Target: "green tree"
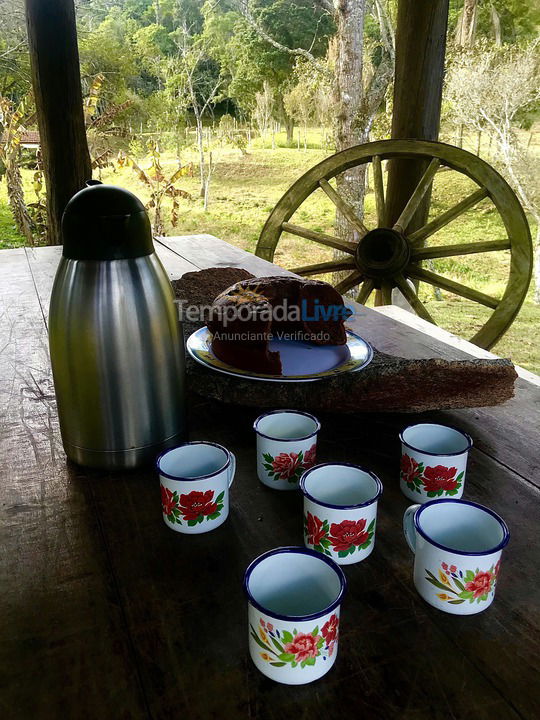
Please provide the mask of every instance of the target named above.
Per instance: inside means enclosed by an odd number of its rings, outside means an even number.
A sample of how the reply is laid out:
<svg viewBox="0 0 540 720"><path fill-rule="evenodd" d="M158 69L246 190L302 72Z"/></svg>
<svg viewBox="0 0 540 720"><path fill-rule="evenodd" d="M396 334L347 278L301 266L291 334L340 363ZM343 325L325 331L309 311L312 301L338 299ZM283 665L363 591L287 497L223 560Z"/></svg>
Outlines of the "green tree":
<svg viewBox="0 0 540 720"><path fill-rule="evenodd" d="M288 140L292 142L292 123L283 101L284 95L290 90L297 54L282 48L310 48L310 55L323 59L327 51L329 38L335 30L331 16L319 6L307 0L257 0L249 5L251 15L267 34L267 38L242 13L241 0L228 0L224 4L206 3L202 10L205 19L204 34L208 41L210 51L229 78L228 94L243 108L250 111L254 108L256 93L262 91L266 80L274 91L276 116L287 128ZM273 43L267 39L279 38L279 42Z"/></svg>

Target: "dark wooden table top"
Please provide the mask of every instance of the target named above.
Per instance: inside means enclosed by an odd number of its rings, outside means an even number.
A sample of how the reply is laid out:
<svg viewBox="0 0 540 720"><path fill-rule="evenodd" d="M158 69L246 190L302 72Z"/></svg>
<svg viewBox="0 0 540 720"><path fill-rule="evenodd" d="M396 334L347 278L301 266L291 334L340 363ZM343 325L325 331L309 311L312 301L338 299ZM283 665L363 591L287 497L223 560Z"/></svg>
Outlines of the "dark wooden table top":
<svg viewBox="0 0 540 720"><path fill-rule="evenodd" d="M83 718L87 719L168 718L210 719L239 718L328 720L353 715L364 719L489 720L537 719L540 715L540 649L538 536L540 516L540 387L519 378L514 399L499 407L409 416L390 415L322 416L319 461L346 460L371 467L383 481L376 546L369 560L346 568L350 586L342 608L342 632L338 660L329 674L315 684L291 688L269 681L254 668L248 656L246 610L241 581L245 567L255 556L278 545L303 544L300 495L270 490L257 481L253 430L254 410L221 406L195 396L190 401L190 438L218 441L235 452L239 461L230 517L223 527L209 534L188 537L168 530L161 519L158 482L153 470L111 475L68 465L61 446L47 346L48 300L61 249L45 248L0 251L1 535L0 604L0 715L4 718ZM505 517L511 532L494 603L486 612L470 617L451 616L425 605L412 586L413 558L401 534L402 514L408 503L398 488L399 429L420 417L449 422L467 430L476 442L470 456L465 497L486 504ZM284 271L208 235L164 240L157 248L172 279L202 267L236 265L261 275ZM382 351L409 357L466 357L462 350L372 310L362 308L354 327Z"/></svg>

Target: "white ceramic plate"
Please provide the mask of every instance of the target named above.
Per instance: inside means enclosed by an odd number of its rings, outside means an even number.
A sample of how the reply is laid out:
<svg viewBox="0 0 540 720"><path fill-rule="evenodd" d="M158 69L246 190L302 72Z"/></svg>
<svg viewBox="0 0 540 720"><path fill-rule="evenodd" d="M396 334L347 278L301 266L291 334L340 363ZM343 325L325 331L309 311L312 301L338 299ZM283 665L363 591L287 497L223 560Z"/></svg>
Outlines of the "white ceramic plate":
<svg viewBox="0 0 540 720"><path fill-rule="evenodd" d="M191 334L187 341L187 352L199 363L216 371L229 375L270 382L303 382L312 381L341 374L359 371L372 362L373 350L370 344L354 333L347 331L347 344L340 346L318 346L298 341L276 339L269 342L270 350L280 352L283 375L258 374L252 371L236 368L221 361L213 353L211 347L212 335L206 326Z"/></svg>

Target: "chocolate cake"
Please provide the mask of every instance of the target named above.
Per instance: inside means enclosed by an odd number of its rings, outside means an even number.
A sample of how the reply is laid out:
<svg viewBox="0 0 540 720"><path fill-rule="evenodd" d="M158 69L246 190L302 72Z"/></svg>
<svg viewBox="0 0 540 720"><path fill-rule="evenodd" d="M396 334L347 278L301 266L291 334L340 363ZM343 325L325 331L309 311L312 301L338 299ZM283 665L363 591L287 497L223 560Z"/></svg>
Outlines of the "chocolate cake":
<svg viewBox="0 0 540 720"><path fill-rule="evenodd" d="M274 276L259 278L251 278L238 282L218 295L213 304L211 316L206 325L213 334L212 349L217 358L226 363L242 369L277 375L283 373L279 353L269 350L269 342L272 337L297 340L317 345L344 345L347 339L344 322L350 313L345 307L341 295L327 283L288 276Z"/></svg>

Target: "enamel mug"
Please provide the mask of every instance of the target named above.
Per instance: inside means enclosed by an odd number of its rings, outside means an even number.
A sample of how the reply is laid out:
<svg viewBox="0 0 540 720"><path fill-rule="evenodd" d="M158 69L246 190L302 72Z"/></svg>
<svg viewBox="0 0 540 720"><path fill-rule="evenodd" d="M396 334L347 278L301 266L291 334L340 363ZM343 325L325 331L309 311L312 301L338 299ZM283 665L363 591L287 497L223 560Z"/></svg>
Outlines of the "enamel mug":
<svg viewBox="0 0 540 720"><path fill-rule="evenodd" d="M178 532L189 534L198 534L208 532L218 527L226 521L229 511L229 490L234 478L236 463L235 456L223 446L211 442L198 441L187 443L164 452L157 460L157 467L159 475L163 518L167 526Z"/></svg>
<svg viewBox="0 0 540 720"><path fill-rule="evenodd" d="M250 564L244 575L244 588L248 598L249 653L255 665L267 677L281 683L293 685L309 683L320 678L330 670L336 660L338 645L340 614L340 607L346 587L346 581L343 570L330 559L316 552L300 547L282 547L263 554Z"/></svg>
<svg viewBox="0 0 540 720"><path fill-rule="evenodd" d="M272 488L282 490L296 490L303 471L315 465L316 457L317 435L320 429L320 424L316 417L308 413L294 410L275 410L258 417L254 424L257 440L257 469L259 480L264 484Z"/></svg>
<svg viewBox="0 0 540 720"><path fill-rule="evenodd" d="M374 547L376 519L378 500L382 492L382 483L374 473L359 466L345 463L328 463L319 465L305 472L300 481L300 489L304 496L304 539L306 546L330 557L340 565L357 563L370 555Z"/></svg>
<svg viewBox="0 0 540 720"><path fill-rule="evenodd" d="M408 427L399 434L402 445L402 454L400 466L400 488L406 497L418 503L423 503L437 497L447 497L460 498L463 493L468 453L473 444L471 438L467 433L448 426L430 423L421 423Z"/></svg>
<svg viewBox="0 0 540 720"><path fill-rule="evenodd" d="M403 523L405 537L411 549L415 553L414 570L414 584L421 597L432 606L451 614L468 615L483 611L492 603L499 574L501 554L509 539L509 531L503 519L490 509L472 502L452 499L438 499L419 505L410 506L405 512Z"/></svg>

